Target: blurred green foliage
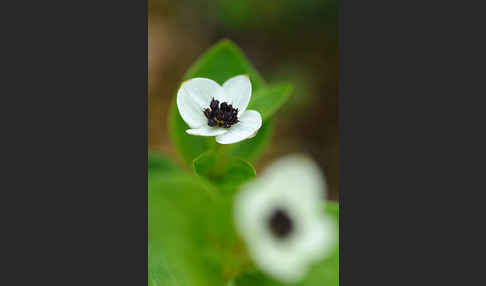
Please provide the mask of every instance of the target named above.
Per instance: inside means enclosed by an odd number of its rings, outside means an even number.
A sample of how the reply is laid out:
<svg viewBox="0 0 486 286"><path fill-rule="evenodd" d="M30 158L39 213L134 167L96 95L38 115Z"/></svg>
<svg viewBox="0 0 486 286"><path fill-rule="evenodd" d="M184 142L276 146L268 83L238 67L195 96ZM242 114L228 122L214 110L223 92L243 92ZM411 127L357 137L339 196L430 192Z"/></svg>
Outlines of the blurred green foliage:
<svg viewBox="0 0 486 286"><path fill-rule="evenodd" d="M214 255L220 253L207 230L208 220L208 210L214 210L217 205L216 201L215 192L209 185L204 183L196 177L184 173L174 174L166 174L161 172L153 175L149 178L149 255L149 279L150 285L156 286L170 283L174 285L224 285L222 263ZM222 218L211 222L216 225ZM211 248L212 244L216 248Z"/></svg>
<svg viewBox="0 0 486 286"><path fill-rule="evenodd" d="M181 171L179 167L177 166L165 156L162 155L156 152L150 151L148 155L148 176L150 176L155 173L168 173L177 172Z"/></svg>
<svg viewBox="0 0 486 286"><path fill-rule="evenodd" d="M217 0L210 4L215 11L217 16L227 27L236 29L247 29L251 28L268 29L275 29L276 27L289 29L303 24L324 23L332 23L336 20L339 1L335 0L267 0L263 1L257 0Z"/></svg>

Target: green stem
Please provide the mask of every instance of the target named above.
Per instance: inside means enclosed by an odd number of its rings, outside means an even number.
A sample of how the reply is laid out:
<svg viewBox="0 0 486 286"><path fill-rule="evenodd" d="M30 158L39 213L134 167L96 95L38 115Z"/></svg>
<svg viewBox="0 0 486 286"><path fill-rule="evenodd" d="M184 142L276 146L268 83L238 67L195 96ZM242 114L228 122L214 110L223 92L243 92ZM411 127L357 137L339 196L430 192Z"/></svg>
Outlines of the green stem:
<svg viewBox="0 0 486 286"><path fill-rule="evenodd" d="M220 144L215 141L214 140L213 151L219 157L224 157L224 152L226 148L224 147L227 145L223 144Z"/></svg>
<svg viewBox="0 0 486 286"><path fill-rule="evenodd" d="M225 159L225 153L226 145L217 143L214 139L212 149L213 154L214 153L216 160L211 172L211 175L215 177L219 176L223 173L224 169Z"/></svg>

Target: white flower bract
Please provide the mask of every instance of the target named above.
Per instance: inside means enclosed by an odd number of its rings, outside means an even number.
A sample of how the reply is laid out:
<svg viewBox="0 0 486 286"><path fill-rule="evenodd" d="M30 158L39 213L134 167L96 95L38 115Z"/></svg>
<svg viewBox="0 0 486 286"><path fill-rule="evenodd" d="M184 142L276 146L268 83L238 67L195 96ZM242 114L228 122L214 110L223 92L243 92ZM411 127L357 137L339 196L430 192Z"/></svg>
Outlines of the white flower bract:
<svg viewBox="0 0 486 286"><path fill-rule="evenodd" d="M289 283L298 282L304 278L311 264L327 256L336 244L337 227L333 219L324 213L325 181L318 168L313 161L304 156L298 155L291 155L278 160L266 169L260 178L243 187L237 194L234 206L234 217L237 230L245 241L250 255L255 264L265 273L271 277L282 282Z"/></svg>
<svg viewBox="0 0 486 286"><path fill-rule="evenodd" d="M213 80L206 78L195 78L185 81L181 86L177 94L177 107L182 118L191 129L185 130L188 134L200 136L216 136L216 141L221 144L232 144L252 137L258 131L262 124L262 119L259 112L252 110L246 110L250 100L252 91L250 79L245 75L239 75L229 79L221 86ZM209 107L213 98L221 103L225 102L238 109L238 118L239 122L228 128L216 127L209 127L208 120L204 114L204 110Z"/></svg>

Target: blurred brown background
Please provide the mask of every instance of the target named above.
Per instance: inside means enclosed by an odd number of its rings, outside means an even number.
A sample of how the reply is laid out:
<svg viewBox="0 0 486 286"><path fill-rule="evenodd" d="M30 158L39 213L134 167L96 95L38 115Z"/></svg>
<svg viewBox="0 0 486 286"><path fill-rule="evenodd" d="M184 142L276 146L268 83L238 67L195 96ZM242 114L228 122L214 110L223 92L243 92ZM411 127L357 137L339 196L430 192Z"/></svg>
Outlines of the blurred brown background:
<svg viewBox="0 0 486 286"><path fill-rule="evenodd" d="M339 133L338 118L338 0L217 0L213 1L191 0L149 0L149 139L149 149L161 151L182 163L170 142L168 134L167 121L169 105L185 72L197 57L213 44L223 38L228 38L236 43L268 82L290 81L294 87L292 98L276 116L276 126L272 141L262 157L256 164L257 171L262 168L272 159L288 153L303 152L309 154L320 164L326 176L330 192L329 199L338 199L338 171L339 167L338 148Z"/></svg>

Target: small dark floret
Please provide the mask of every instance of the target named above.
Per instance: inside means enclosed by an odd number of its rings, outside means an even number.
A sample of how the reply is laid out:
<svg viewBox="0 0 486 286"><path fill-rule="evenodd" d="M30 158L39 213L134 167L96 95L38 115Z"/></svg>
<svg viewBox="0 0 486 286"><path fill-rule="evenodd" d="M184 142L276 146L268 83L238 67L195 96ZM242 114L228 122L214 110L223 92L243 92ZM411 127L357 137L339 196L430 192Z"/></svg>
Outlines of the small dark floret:
<svg viewBox="0 0 486 286"><path fill-rule="evenodd" d="M207 119L211 119L211 114L212 114L210 109L208 108L207 107L204 111L204 115L205 115Z"/></svg>
<svg viewBox="0 0 486 286"><path fill-rule="evenodd" d="M219 110L221 111L215 112L216 114L216 116L215 116L218 121L224 121L224 115L223 111Z"/></svg>
<svg viewBox="0 0 486 286"><path fill-rule="evenodd" d="M232 108L234 107L226 102L219 103L219 101L213 98L210 103L209 108L204 109L203 113L208 120L208 125L212 127L216 127L230 128L234 124L239 122L237 115L238 115L238 109Z"/></svg>
<svg viewBox="0 0 486 286"><path fill-rule="evenodd" d="M209 120L208 118L208 125L212 127L217 126L218 124L215 119L210 118Z"/></svg>
<svg viewBox="0 0 486 286"><path fill-rule="evenodd" d="M227 120L228 121L230 121L233 115L234 114L230 111L225 111L223 114L223 118Z"/></svg>
<svg viewBox="0 0 486 286"><path fill-rule="evenodd" d="M212 99L211 104L210 102L210 107L213 111L214 110L218 109L219 103L219 101L217 100Z"/></svg>
<svg viewBox="0 0 486 286"><path fill-rule="evenodd" d="M287 212L281 209L276 209L269 218L268 223L268 225L272 233L278 238L284 238L288 236L293 230L294 226L292 221Z"/></svg>

